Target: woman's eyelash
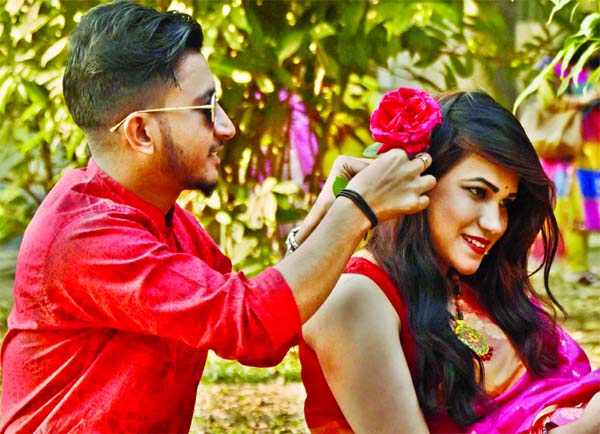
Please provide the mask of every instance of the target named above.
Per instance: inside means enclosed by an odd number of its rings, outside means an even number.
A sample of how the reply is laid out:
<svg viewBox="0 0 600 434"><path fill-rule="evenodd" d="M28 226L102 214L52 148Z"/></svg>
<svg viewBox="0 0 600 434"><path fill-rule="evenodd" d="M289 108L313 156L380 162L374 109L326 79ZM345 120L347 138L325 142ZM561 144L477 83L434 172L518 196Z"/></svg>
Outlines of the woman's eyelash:
<svg viewBox="0 0 600 434"><path fill-rule="evenodd" d="M478 198L482 199L486 199L485 198L487 194L487 189L480 187L465 187L465 190L469 192ZM511 207L514 203L516 199L508 199L508 198L501 202L502 206L507 209Z"/></svg>
<svg viewBox="0 0 600 434"><path fill-rule="evenodd" d="M478 187L465 187L465 189L474 195L481 198L485 197L486 193L486 191L484 188Z"/></svg>

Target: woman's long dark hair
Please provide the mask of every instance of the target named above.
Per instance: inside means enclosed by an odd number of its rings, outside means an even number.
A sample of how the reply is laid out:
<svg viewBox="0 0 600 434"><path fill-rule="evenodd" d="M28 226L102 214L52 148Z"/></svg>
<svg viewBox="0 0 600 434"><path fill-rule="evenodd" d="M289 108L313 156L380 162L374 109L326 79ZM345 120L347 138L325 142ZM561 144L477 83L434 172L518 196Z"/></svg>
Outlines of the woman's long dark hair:
<svg viewBox="0 0 600 434"><path fill-rule="evenodd" d="M534 148L516 117L483 92L458 92L440 96L438 100L443 114L443 123L432 131L430 152L433 162L428 172L439 179L466 156L477 154L517 174L519 178L517 201L509 208L509 223L506 231L483 260L477 272L463 279L476 290L482 306L510 339L530 373L539 376L556 369L558 364L558 338L554 328L556 313L553 303L564 313L563 309L550 292L548 276L558 243L558 228L553 212L554 186L542 169ZM478 356L457 339L451 327L452 318L447 308L451 291L447 277L439 270L437 256L430 237L426 211L378 226L367 247L394 282L407 306L409 327L415 339L417 368L414 381L421 407L427 417L434 417L444 411L459 425L466 426L478 420L475 405L489 403L483 384L483 365ZM548 314L530 298L538 296L529 280L528 261L529 249L540 232L543 240L544 257L536 272L543 267L545 289L551 303L544 303L553 313ZM440 386L443 394L443 402L439 398Z"/></svg>

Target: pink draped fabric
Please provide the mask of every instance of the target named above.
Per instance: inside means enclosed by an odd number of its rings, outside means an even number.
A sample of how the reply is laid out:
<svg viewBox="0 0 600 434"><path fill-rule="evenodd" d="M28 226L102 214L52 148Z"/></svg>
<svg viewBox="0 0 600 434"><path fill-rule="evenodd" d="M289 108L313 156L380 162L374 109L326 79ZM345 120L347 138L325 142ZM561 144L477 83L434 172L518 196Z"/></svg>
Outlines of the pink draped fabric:
<svg viewBox="0 0 600 434"><path fill-rule="evenodd" d="M558 328L561 337L560 342L560 351L563 361L560 370L552 376L540 379L532 377L528 372L510 389L497 397L493 401L498 407L483 420L473 425L466 431L471 434L490 433L520 433L529 431L539 418L551 413L556 409L552 421L558 424L565 424L571 421L570 416L577 417L581 412L574 407L584 407L594 394L600 391L600 370L591 371L589 360L579 345L562 329Z"/></svg>
<svg viewBox="0 0 600 434"><path fill-rule="evenodd" d="M291 149L290 158L290 164L291 178L306 189L308 188L304 183L305 177L313 172L318 151L317 136L310 130L310 120L307 113L306 106L299 95L283 88L279 93L279 100L288 102L290 109L290 114L289 137Z"/></svg>

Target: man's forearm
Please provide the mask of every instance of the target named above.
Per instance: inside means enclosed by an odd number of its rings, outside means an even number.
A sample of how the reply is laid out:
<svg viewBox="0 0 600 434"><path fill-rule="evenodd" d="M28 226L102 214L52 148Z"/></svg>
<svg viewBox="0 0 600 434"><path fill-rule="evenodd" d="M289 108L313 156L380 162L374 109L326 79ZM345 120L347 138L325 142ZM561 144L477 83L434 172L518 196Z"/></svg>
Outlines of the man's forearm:
<svg viewBox="0 0 600 434"><path fill-rule="evenodd" d="M316 311L332 290L350 257L369 229L370 222L358 207L351 200L344 198L338 198L320 222L317 218L309 222L307 227L303 226L298 235L302 235L300 247L274 267L279 270L290 287L299 309L302 322L306 321Z"/></svg>

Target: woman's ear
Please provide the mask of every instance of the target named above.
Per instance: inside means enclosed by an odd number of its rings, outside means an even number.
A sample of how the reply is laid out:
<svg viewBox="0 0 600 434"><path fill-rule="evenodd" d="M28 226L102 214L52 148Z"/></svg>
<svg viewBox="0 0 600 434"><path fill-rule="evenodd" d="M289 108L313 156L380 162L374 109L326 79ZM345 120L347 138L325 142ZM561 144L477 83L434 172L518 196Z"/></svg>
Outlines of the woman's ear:
<svg viewBox="0 0 600 434"><path fill-rule="evenodd" d="M160 126L156 118L146 113L132 113L123 125L123 132L128 144L133 150L149 155L153 154L156 150L157 146L157 141L160 137Z"/></svg>

